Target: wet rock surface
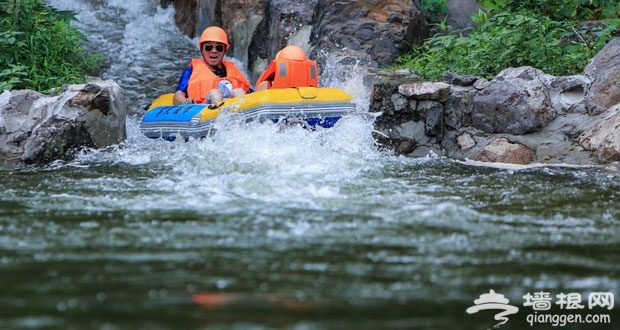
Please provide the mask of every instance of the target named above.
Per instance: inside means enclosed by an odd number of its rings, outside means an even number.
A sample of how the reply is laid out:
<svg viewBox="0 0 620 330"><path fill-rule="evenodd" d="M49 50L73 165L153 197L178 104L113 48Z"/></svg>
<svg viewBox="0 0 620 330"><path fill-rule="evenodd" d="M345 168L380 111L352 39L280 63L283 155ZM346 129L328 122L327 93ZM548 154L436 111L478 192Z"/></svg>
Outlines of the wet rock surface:
<svg viewBox="0 0 620 330"><path fill-rule="evenodd" d="M423 15L419 1L398 1L394 0L374 1L303 0L294 2L278 0L272 1L265 0L235 1L180 0L175 1L161 0L161 5L174 5L176 22L180 29L190 37L198 36L208 25L220 25L228 32L231 47L228 54L245 63L250 76L255 79L266 67L268 63L280 49L289 44L295 44L305 49L308 55L321 65L325 60L325 53L340 58L343 63L361 62L370 67L376 67L392 63L400 55L408 50L408 45L419 44L428 36L430 28Z"/></svg>
<svg viewBox="0 0 620 330"><path fill-rule="evenodd" d="M448 96L439 92L430 93L424 89L441 86L436 82L402 82L395 76L393 83L384 83L391 79L384 77L375 86L369 111L382 113L376 122L376 138L385 148L392 149L395 153L416 156L427 156L431 152L456 159L470 159L489 162L505 162L519 164L535 163L593 165L620 161L620 92L613 74L617 70L620 51L620 42L615 41L609 43L589 64L584 75L555 77L530 67L507 68L490 81L447 74L444 82L450 92Z"/></svg>
<svg viewBox="0 0 620 330"><path fill-rule="evenodd" d="M28 90L5 91L0 96L0 163L12 165L28 164L43 165L58 160L71 159L74 153L84 148L102 148L122 142L126 139L126 106L119 86L113 81L96 80L84 85L67 85L58 96L50 96Z"/></svg>

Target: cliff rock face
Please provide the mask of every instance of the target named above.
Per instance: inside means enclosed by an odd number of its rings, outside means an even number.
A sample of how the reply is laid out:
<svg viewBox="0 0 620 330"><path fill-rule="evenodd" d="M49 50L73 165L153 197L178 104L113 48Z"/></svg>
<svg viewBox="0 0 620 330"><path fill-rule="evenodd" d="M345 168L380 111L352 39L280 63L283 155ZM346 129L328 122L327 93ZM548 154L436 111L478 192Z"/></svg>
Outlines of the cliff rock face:
<svg viewBox="0 0 620 330"><path fill-rule="evenodd" d="M75 151L84 148L101 148L120 143L126 139L126 107L120 87L112 81L97 81L82 85L69 85L59 96L48 96L29 90L6 91L0 95L0 163L11 164L45 164L60 159L70 159Z"/></svg>
<svg viewBox="0 0 620 330"><path fill-rule="evenodd" d="M174 0L175 12L175 21L180 30L185 34L189 36L199 35L202 31L197 31L196 19L198 12L198 3L194 0ZM162 0L162 5L166 7L171 0Z"/></svg>
<svg viewBox="0 0 620 330"><path fill-rule="evenodd" d="M228 32L231 45L228 55L236 58L245 64L252 81L262 72L280 49L288 44L294 44L304 48L309 55L321 64L321 54L326 53L354 61L362 60L368 65L374 67L391 63L407 49L407 44L421 43L428 35L429 29L422 13L419 1L397 1L393 0L371 1L302 0L293 2L280 0L234 0L230 1L214 0L175 0L174 4L176 12L176 22L180 29L190 37L198 36L208 25L217 25L222 27ZM161 0L162 5L169 5L171 0Z"/></svg>
<svg viewBox="0 0 620 330"><path fill-rule="evenodd" d="M372 65L384 65L393 63L396 58L405 51L406 42L413 43L424 38L428 32L424 26L419 26L419 20L423 19L421 9L412 1L379 1L369 2L325 0L320 2L315 11L314 21L311 40L317 49L339 52L356 59L360 59ZM419 29L417 33L409 31L409 27ZM408 36L411 40L405 40Z"/></svg>

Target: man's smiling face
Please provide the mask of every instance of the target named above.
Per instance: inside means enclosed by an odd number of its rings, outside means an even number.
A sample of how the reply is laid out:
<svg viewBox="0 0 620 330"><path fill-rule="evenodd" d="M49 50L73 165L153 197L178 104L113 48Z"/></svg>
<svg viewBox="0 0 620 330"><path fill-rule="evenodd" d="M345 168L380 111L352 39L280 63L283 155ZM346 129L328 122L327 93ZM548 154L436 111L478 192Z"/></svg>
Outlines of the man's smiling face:
<svg viewBox="0 0 620 330"><path fill-rule="evenodd" d="M202 53L203 57L207 63L211 66L215 67L219 65L223 59L226 50L225 45L220 43L207 42L202 45Z"/></svg>

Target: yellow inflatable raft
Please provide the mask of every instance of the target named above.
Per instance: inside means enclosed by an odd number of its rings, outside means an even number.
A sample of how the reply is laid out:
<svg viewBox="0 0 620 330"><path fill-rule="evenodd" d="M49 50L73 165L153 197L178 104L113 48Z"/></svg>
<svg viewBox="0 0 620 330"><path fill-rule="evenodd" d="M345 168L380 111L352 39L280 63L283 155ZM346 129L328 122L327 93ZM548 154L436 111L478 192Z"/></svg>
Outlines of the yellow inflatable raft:
<svg viewBox="0 0 620 330"><path fill-rule="evenodd" d="M299 88L272 89L254 92L234 98L228 99L216 106L204 104L194 104L172 105L173 94L166 94L161 96L154 101L140 123L140 129L142 133L151 138L162 138L168 140L173 140L179 137L187 139L191 137L200 138L209 135L214 121L224 111L234 113L236 118L244 122L256 120L287 123L294 119L296 123L301 122L304 126L312 129L318 126L327 128L331 127L342 117L355 111L355 106L350 95L345 91L335 88L297 87Z"/></svg>

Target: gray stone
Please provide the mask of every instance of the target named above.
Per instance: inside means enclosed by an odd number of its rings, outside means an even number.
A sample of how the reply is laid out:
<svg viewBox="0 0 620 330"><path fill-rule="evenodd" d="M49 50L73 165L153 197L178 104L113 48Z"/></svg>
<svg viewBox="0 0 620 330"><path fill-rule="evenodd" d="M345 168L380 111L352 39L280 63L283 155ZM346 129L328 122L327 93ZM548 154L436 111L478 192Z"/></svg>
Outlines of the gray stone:
<svg viewBox="0 0 620 330"><path fill-rule="evenodd" d="M589 79L583 75L576 75L574 76L569 76L553 77L548 83L548 88L552 106L558 114L567 113L586 113L585 95L590 83Z"/></svg>
<svg viewBox="0 0 620 330"><path fill-rule="evenodd" d="M465 150L470 149L476 146L476 142L475 141L469 133L465 133L458 136L457 139L458 146L461 150Z"/></svg>
<svg viewBox="0 0 620 330"><path fill-rule="evenodd" d="M468 35L469 33L464 29L475 27L476 23L472 20L472 16L477 14L481 10L485 10L476 0L449 0L446 4L448 8L448 14L445 22L455 30L462 31L463 35Z"/></svg>
<svg viewBox="0 0 620 330"><path fill-rule="evenodd" d="M418 100L433 100L441 102L445 102L450 95L451 91L451 85L441 82L415 82L413 83L400 85L398 88L399 93L411 98Z"/></svg>
<svg viewBox="0 0 620 330"><path fill-rule="evenodd" d="M586 95L586 104L588 112L592 115L597 115L620 102L620 88L617 86L620 81L620 38L614 38L598 53L594 57L585 68L585 73L592 83Z"/></svg>
<svg viewBox="0 0 620 330"><path fill-rule="evenodd" d="M470 86L474 84L479 78L479 77L471 75L466 75L464 76L455 74L450 72L446 72L442 77L443 82L450 84L462 86Z"/></svg>
<svg viewBox="0 0 620 330"><path fill-rule="evenodd" d="M605 163L609 162L620 161L620 104L612 108L613 113L611 116L601 121L594 127L584 132L579 138L579 144L585 148L586 150L593 151L600 161Z"/></svg>
<svg viewBox="0 0 620 330"><path fill-rule="evenodd" d="M31 91L12 91L3 93L3 99L8 98L8 102L0 102L0 158L5 163L46 164L59 159L70 159L75 151L85 148L102 148L122 142L126 137L126 108L121 89L114 81L98 81L83 85L71 85L58 96L48 96Z"/></svg>
<svg viewBox="0 0 620 330"><path fill-rule="evenodd" d="M498 138L485 147L483 151L474 159L478 161L508 163L517 164L529 164L536 155L535 151L519 143L513 143L504 138Z"/></svg>
<svg viewBox="0 0 620 330"><path fill-rule="evenodd" d="M392 103L394 107L394 111L406 111L408 107L408 100L403 96L399 94L392 94L391 99Z"/></svg>
<svg viewBox="0 0 620 330"><path fill-rule="evenodd" d="M334 53L343 53L366 62L376 67L393 63L399 55L408 50L408 45L419 43L428 36L428 27L421 10L413 1L357 1L328 0L319 2L314 10L314 22L311 37L311 42L315 47L310 56L322 62L319 51L327 51L332 57Z"/></svg>
<svg viewBox="0 0 620 330"><path fill-rule="evenodd" d="M490 85L479 92L473 97L472 120L473 126L488 133L505 133L518 135L536 132L541 129L549 122L555 118L555 112L551 106L546 86L540 77L545 75L542 71L529 67L505 69L491 81Z"/></svg>
<svg viewBox="0 0 620 330"><path fill-rule="evenodd" d="M429 136L442 138L443 129L443 119L444 107L442 103L428 100L419 101L418 106L416 110L422 114L422 118L424 118L425 128L425 134Z"/></svg>

